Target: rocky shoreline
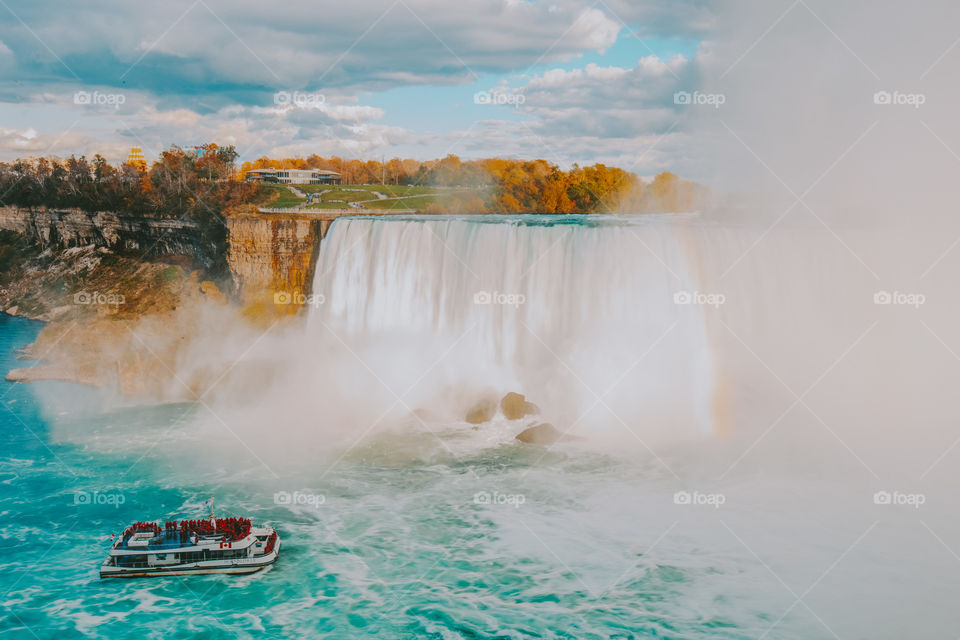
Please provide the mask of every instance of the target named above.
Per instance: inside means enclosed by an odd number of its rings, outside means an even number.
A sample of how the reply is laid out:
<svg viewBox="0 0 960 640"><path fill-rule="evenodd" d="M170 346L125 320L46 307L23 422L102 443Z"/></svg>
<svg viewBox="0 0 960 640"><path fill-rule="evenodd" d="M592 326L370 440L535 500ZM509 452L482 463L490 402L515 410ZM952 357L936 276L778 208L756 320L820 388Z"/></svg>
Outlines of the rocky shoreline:
<svg viewBox="0 0 960 640"><path fill-rule="evenodd" d="M19 359L36 361L33 366L16 368L6 374L7 381L24 382L59 380L112 388L125 395L145 394L155 389L175 389L189 397L189 382L176 381L175 364L193 341L202 339L199 325L204 317L221 313L221 322L240 321L254 328L295 317L302 306L295 302L309 292L323 228L320 222L296 217L250 215L241 211L227 218L228 248L224 255L212 256L198 242L195 226L188 222L150 218L130 218L111 213L0 207L0 256L8 261L0 269L0 313L46 322L35 343L24 350ZM274 304L277 292L287 293L288 304Z"/></svg>
<svg viewBox="0 0 960 640"><path fill-rule="evenodd" d="M34 365L13 369L4 376L7 381L26 383L51 380L71 382L113 389L124 395L146 394L153 388L169 387L179 350L190 343L191 318L209 306L227 306L227 298L212 282L199 280L197 271L186 273L179 269L173 273L165 271L171 266L154 265L120 289L125 292L73 291L73 302L33 313L21 312L17 305L4 310L8 314L46 322L35 342L22 349L17 360L34 361ZM165 281L162 286L157 284L158 279Z"/></svg>

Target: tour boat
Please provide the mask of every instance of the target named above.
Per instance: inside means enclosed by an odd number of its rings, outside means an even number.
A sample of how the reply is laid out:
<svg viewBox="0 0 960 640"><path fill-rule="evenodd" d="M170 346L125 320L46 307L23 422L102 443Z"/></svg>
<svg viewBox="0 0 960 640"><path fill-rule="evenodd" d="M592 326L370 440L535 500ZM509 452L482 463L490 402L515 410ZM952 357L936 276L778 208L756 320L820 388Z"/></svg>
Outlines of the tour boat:
<svg viewBox="0 0 960 640"><path fill-rule="evenodd" d="M221 573L226 574L249 574L260 570L276 561L280 547L280 540L273 527L252 525L249 519L239 517L217 518L212 515L209 519L176 521L167 521L162 528L157 522L135 522L113 541L109 556L100 567L100 577L133 577L174 576Z"/></svg>

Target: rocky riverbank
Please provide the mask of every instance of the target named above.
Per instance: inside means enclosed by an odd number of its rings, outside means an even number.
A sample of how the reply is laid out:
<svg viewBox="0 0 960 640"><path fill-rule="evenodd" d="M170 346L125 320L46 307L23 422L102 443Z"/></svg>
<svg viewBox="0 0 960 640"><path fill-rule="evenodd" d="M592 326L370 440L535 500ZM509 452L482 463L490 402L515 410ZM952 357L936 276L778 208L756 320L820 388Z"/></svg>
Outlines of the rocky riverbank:
<svg viewBox="0 0 960 640"><path fill-rule="evenodd" d="M168 399L190 398L204 381L187 379L177 368L219 324L238 322L256 331L292 319L300 308L298 301L309 291L321 235L321 222L294 217L239 215L228 219L228 251L218 258L199 245L190 224L156 219L127 220L112 214L89 214L78 211L36 211L0 207L0 311L46 322L36 341L20 355L35 364L10 371L6 377L13 381L63 380L105 387L126 395L153 394ZM226 274L215 266L218 262L229 266Z"/></svg>
<svg viewBox="0 0 960 640"><path fill-rule="evenodd" d="M214 282L202 279L203 270L192 269L186 260L143 261L119 255L104 247L86 246L57 251L49 249L21 260L0 276L0 308L9 314L46 321L35 343L22 350L21 359L36 361L35 365L11 370L5 378L13 381L62 380L113 388L124 394L144 393L154 383L172 378L170 363L176 361L178 346L189 344L190 318L206 306L228 306L228 298Z"/></svg>

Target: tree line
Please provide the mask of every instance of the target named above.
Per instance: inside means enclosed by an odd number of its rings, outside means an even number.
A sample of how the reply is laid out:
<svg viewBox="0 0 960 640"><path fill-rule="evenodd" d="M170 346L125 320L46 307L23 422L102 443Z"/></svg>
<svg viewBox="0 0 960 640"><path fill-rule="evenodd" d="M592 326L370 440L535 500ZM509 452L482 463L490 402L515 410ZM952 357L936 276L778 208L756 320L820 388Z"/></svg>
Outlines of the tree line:
<svg viewBox="0 0 960 640"><path fill-rule="evenodd" d="M241 172L262 168L313 169L331 170L340 173L344 184L378 184L435 186L470 191L475 193L455 193L444 201L428 204L425 211L433 213L553 213L670 212L695 210L701 207L707 196L706 188L696 183L681 179L673 173L663 171L648 182L628 171L598 163L584 168L576 165L566 171L543 159L530 161L496 158L465 161L454 155L431 161L394 158L385 162L334 157L325 158L314 154L305 158L262 158L242 163Z"/></svg>
<svg viewBox="0 0 960 640"><path fill-rule="evenodd" d="M329 169L341 173L343 184L372 184L419 185L443 188L449 196L424 206L427 213L556 213L669 212L699 209L706 196L706 188L665 171L647 182L631 172L602 164L564 169L545 160L486 159L462 160L453 154L430 162L395 158L385 162L319 157L273 159L265 157L236 166L237 153L234 147L211 144L190 150L171 145L150 167L128 163L113 166L97 153L90 161L84 156L61 160L54 158L19 159L11 163L0 163L0 204L24 207L72 208L174 218L189 217L207 227L221 226L227 210L242 204L262 201L266 195L259 185L243 181L246 170L269 167Z"/></svg>
<svg viewBox="0 0 960 640"><path fill-rule="evenodd" d="M195 149L185 149L175 146L161 152L160 157L149 167L125 162L115 167L98 153L89 161L86 157L19 159L11 163L0 163L0 204L31 208L76 208L86 211L110 211L126 214L176 218L190 217L201 223L216 223L231 206L249 201L258 194L257 186L235 180L237 152L234 147L211 144Z"/></svg>

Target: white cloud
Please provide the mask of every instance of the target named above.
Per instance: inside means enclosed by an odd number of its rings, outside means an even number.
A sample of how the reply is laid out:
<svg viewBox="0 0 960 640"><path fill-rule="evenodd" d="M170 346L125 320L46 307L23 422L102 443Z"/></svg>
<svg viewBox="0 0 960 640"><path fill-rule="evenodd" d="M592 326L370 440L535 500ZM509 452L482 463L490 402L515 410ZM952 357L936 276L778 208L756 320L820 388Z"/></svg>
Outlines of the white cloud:
<svg viewBox="0 0 960 640"><path fill-rule="evenodd" d="M574 40L585 43L587 49L598 51L602 53L615 42L621 26L602 11L595 8L591 8L580 13L570 30L564 37L572 36Z"/></svg>
<svg viewBox="0 0 960 640"><path fill-rule="evenodd" d="M476 0L452 10L446 0L414 0L390 5L376 0L359 0L322 9L310 0L290 0L281 7L260 3L242 6L227 0L209 0L205 2L131 3L120 0L102 0L82 5L64 1L25 8L21 16L57 56L53 55L9 16L0 15L0 36L9 49L20 52L22 79L32 78L41 71L48 78L76 81L74 73L85 79L134 86L172 95L233 89L338 87L373 88L464 79L475 73L506 72L540 62L563 61L586 51L603 51L614 43L622 25L599 8L585 8L582 2L562 0L549 4Z"/></svg>
<svg viewBox="0 0 960 640"><path fill-rule="evenodd" d="M23 129L7 128L0 128L0 151L4 151L12 157L25 157L31 155L47 154L52 155L62 155L59 150L65 148L82 146L90 140L79 134L52 134L40 133L32 128Z"/></svg>
<svg viewBox="0 0 960 640"><path fill-rule="evenodd" d="M159 111L153 107L149 107L142 112L142 117L148 122L155 124L183 128L195 126L200 120L201 116L196 112L186 109L178 109L166 111Z"/></svg>
<svg viewBox="0 0 960 640"><path fill-rule="evenodd" d="M533 78L523 87L517 88L526 97L521 110L535 118L532 128L542 136L587 134L600 137L623 138L665 131L684 116L673 102L673 93L687 86L695 72L695 64L679 55L664 62L653 55L639 60L635 67L627 68L590 64L583 68L571 70L553 69Z"/></svg>
<svg viewBox="0 0 960 640"><path fill-rule="evenodd" d="M19 65L0 84L7 87L7 103L0 102L0 116L22 112L26 104L44 104L44 113L27 119L45 141L79 117L84 136L65 136L59 148L70 154L109 150L117 161L135 144L154 154L171 144L235 143L244 158L265 154L403 155L424 158L455 152L467 157L505 155L544 157L561 163L632 160L634 150L665 133L679 116L671 99L674 90L694 81L695 63L678 55L665 61L651 55L639 59L634 67L590 63L581 68L549 69L554 63L574 61L585 52L604 52L628 32L622 20L643 37L657 31L687 37L708 25L708 13L691 0L640 7L611 0L593 6L581 1L475 0L452 9L445 0L411 0L391 6L374 0L359 0L320 12L309 0L291 0L281 8L260 4L241 5L219 0L193 5L190 0L139 5L113 0L95 0L82 7L69 3L47 8L27 7L21 15L43 42L49 43L63 64L11 19L0 14L0 66L8 56ZM419 131L403 126L405 113L390 113L390 100L365 105L387 88L429 85L474 84L477 76L491 77L498 90L525 97L509 121L488 120L458 131ZM125 102L120 110L79 109L71 101L76 89L108 91L121 80ZM273 104L274 92L313 92L324 99L294 107ZM6 133L0 149L8 158L36 145L21 133ZM681 139L674 131L644 160L652 170ZM498 79L513 73L528 73L531 66L548 68L518 87ZM699 24L683 23L685 11ZM493 108L486 117L497 118L500 111Z"/></svg>
<svg viewBox="0 0 960 640"><path fill-rule="evenodd" d="M283 115L295 115L302 110L310 111L314 110L326 115L337 121L362 121L382 118L385 113L381 108L364 105L355 105L335 104L324 102L318 102L299 106L281 106L267 109L271 112Z"/></svg>

